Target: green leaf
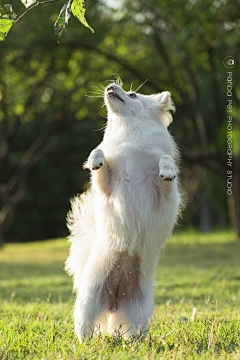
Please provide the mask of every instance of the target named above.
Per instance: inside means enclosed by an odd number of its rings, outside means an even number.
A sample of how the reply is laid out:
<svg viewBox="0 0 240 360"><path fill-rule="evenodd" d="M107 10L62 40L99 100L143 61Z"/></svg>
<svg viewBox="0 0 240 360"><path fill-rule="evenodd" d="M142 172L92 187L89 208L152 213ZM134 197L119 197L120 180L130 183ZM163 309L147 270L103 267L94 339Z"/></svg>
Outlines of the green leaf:
<svg viewBox="0 0 240 360"><path fill-rule="evenodd" d="M9 19L13 20L17 19L17 15L14 11L13 13L12 5L10 4L6 4L2 7L1 5L0 8L0 19Z"/></svg>
<svg viewBox="0 0 240 360"><path fill-rule="evenodd" d="M86 20L84 15L86 10L85 8L84 10L84 0L73 0L72 4L71 5L71 10L74 16L77 17L80 22L86 27L88 27L94 34L94 31L88 24Z"/></svg>
<svg viewBox="0 0 240 360"><path fill-rule="evenodd" d="M10 4L6 4L5 3L4 8L8 9L6 10L11 13L13 10L12 9L12 5Z"/></svg>
<svg viewBox="0 0 240 360"><path fill-rule="evenodd" d="M64 29L68 23L70 16L70 14L71 0L68 0L64 5L61 10L58 18L54 25L55 34L59 36L59 40L61 36Z"/></svg>
<svg viewBox="0 0 240 360"><path fill-rule="evenodd" d="M37 3L37 1L35 0L21 0L21 1L24 5L27 9L28 8Z"/></svg>
<svg viewBox="0 0 240 360"><path fill-rule="evenodd" d="M14 11L13 13L12 5L10 4L5 4L4 6L0 6L0 41L6 40L5 39L13 24L17 18L17 15Z"/></svg>
<svg viewBox="0 0 240 360"><path fill-rule="evenodd" d="M0 16L0 41L4 41L14 22L14 20L8 19L2 19Z"/></svg>

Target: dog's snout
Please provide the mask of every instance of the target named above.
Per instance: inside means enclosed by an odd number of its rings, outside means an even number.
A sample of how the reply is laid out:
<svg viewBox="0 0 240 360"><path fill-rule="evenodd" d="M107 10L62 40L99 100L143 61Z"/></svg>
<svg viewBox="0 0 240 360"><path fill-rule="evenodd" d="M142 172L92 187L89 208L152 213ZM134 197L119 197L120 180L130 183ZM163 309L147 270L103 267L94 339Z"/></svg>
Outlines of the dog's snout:
<svg viewBox="0 0 240 360"><path fill-rule="evenodd" d="M114 84L110 84L106 89L107 93L109 91L115 91L120 87L118 85Z"/></svg>

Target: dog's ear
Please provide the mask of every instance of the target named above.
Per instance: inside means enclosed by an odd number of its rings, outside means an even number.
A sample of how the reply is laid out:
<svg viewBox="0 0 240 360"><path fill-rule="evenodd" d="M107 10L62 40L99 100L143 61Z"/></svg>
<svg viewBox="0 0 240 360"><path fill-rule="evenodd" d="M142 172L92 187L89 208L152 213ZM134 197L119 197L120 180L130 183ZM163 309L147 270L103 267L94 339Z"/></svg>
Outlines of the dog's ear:
<svg viewBox="0 0 240 360"><path fill-rule="evenodd" d="M154 100L158 101L159 103L160 110L161 114L161 118L166 128L171 124L173 120L172 115L169 111L170 110L175 111L175 107L172 100L171 95L171 93L167 91L164 91L154 96Z"/></svg>

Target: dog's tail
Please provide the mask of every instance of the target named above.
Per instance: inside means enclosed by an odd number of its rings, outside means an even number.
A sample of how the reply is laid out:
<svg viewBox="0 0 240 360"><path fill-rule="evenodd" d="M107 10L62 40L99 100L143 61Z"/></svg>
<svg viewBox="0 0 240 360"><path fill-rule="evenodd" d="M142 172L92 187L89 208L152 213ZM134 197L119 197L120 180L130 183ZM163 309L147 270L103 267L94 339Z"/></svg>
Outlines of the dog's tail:
<svg viewBox="0 0 240 360"><path fill-rule="evenodd" d="M65 269L69 275L74 275L74 290L78 289L78 284L80 283L82 272L87 262L90 252L92 244L95 234L95 225L94 214L92 204L92 195L91 190L85 193L77 196L71 200L71 209L67 216L67 225L70 232L69 241L71 243L69 256L67 259Z"/></svg>

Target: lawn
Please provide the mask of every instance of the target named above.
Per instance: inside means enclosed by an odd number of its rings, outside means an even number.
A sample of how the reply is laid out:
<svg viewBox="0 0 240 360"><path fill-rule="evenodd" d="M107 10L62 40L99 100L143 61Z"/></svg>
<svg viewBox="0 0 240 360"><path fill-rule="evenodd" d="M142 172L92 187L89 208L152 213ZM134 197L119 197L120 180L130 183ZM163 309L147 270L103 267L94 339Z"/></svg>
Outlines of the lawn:
<svg viewBox="0 0 240 360"><path fill-rule="evenodd" d="M172 237L160 258L155 279L155 304L153 320L150 334L144 342L138 342L130 345L120 338L108 337L99 337L80 345L74 332L73 315L74 294L72 294L72 279L67 276L63 269L68 250L66 239L20 244L9 244L0 249L0 359L147 359L240 359L240 311L239 307L240 293L240 242L236 242L233 231L216 232L205 235L188 230Z"/></svg>

